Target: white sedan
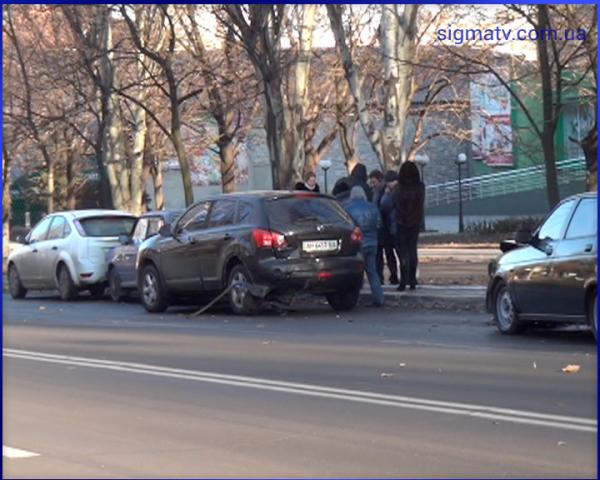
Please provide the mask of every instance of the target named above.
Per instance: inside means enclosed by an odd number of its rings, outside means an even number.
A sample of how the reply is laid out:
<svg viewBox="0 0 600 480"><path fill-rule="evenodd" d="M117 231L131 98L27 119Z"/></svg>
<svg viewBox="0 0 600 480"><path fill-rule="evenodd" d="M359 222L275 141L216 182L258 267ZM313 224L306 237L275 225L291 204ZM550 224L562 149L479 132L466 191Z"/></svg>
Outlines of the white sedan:
<svg viewBox="0 0 600 480"><path fill-rule="evenodd" d="M11 254L8 259L8 277L11 296L16 299L24 297L28 290L37 290L58 289L62 300L71 300L76 298L79 291L86 289L95 297L102 297L106 286L106 252L120 244L118 237L122 234L129 234L136 220L135 216L125 212L113 210L81 210L52 213L40 221L26 237L24 246Z"/></svg>

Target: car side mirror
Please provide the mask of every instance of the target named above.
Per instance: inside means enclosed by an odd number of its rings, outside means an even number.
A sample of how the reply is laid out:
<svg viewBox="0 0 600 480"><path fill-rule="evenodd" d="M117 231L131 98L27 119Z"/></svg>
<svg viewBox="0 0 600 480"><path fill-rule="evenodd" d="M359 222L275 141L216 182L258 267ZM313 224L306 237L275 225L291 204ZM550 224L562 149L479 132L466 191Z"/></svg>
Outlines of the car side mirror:
<svg viewBox="0 0 600 480"><path fill-rule="evenodd" d="M118 239L121 245L128 245L130 242L130 236L127 234L120 234L118 237Z"/></svg>
<svg viewBox="0 0 600 480"><path fill-rule="evenodd" d="M174 236L174 234L170 225L166 224L162 226L161 226L158 232L161 237L169 237Z"/></svg>
<svg viewBox="0 0 600 480"><path fill-rule="evenodd" d="M23 244L28 245L31 243L31 233L28 233L23 240Z"/></svg>
<svg viewBox="0 0 600 480"><path fill-rule="evenodd" d="M531 242L532 238L532 234L531 230L527 229L522 229L516 232L515 241L518 244L528 244Z"/></svg>

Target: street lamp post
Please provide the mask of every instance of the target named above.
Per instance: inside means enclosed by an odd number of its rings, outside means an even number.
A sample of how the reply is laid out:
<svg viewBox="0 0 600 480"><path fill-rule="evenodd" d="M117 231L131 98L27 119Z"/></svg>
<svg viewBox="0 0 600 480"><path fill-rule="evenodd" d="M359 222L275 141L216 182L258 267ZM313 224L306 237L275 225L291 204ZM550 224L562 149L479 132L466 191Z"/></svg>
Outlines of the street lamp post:
<svg viewBox="0 0 600 480"><path fill-rule="evenodd" d="M423 185L424 190L424 194L426 193L424 177L424 170L425 166L429 163L429 156L425 153L415 155L415 162L420 168L421 174L421 178ZM422 233L426 230L425 221L425 214L423 211L423 216L421 220L421 224L420 229Z"/></svg>
<svg viewBox="0 0 600 480"><path fill-rule="evenodd" d="M320 161L320 167L322 168L324 175L324 189L325 193L328 193L327 174L328 171L332 164L331 160L325 159Z"/></svg>
<svg viewBox="0 0 600 480"><path fill-rule="evenodd" d="M462 165L466 163L468 157L463 153L459 153L457 157L456 162L458 169L458 176L459 198L459 233L464 232L463 207L462 202Z"/></svg>

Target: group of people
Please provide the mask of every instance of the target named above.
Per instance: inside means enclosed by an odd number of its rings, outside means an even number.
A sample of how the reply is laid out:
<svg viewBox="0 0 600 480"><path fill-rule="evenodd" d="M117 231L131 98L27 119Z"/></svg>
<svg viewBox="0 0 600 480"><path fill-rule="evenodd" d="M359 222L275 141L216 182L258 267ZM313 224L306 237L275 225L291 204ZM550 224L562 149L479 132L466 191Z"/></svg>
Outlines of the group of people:
<svg viewBox="0 0 600 480"><path fill-rule="evenodd" d="M417 165L411 161L404 161L398 172L389 171L384 174L378 170L374 170L367 176L367 169L362 163L346 164L350 175L339 180L334 187L332 193L344 206L350 215L363 232L362 252L365 259L367 275L372 292L374 305L381 306L384 300L382 285L384 281L384 254L390 272L389 283L396 285L399 291L405 290L407 286L412 290L416 289L417 281L416 274L418 261L417 248L418 239L424 213L424 188ZM400 263L399 270L396 259L396 254Z"/></svg>
<svg viewBox="0 0 600 480"><path fill-rule="evenodd" d="M418 239L424 213L424 188L417 165L411 161L403 162L398 172L374 170L368 174L365 165L356 160L344 163L350 175L337 181L331 193L343 206L363 232L362 251L375 307L383 305L384 299L382 286L384 282L384 256L390 273L389 284L398 285L397 289L402 292L408 287L412 290L416 289L417 281L416 274L418 261L417 248ZM311 172L295 186L296 190L320 192L315 173ZM399 269L396 255L399 260Z"/></svg>

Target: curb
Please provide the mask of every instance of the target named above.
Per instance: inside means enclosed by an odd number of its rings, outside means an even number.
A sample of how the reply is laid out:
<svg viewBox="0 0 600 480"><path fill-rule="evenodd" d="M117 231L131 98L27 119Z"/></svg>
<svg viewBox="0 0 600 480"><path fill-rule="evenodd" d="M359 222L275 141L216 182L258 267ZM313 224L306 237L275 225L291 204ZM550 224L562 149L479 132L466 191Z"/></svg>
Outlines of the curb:
<svg viewBox="0 0 600 480"><path fill-rule="evenodd" d="M384 299L386 304L390 305L413 308L430 309L437 309L459 311L470 311L485 312L485 287L480 287L476 289L471 288L453 289L443 292L429 291L409 290L402 292L388 289L384 289ZM371 290L368 287L361 290L359 301L364 304L370 304L372 301Z"/></svg>

